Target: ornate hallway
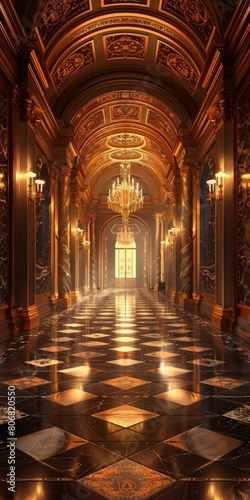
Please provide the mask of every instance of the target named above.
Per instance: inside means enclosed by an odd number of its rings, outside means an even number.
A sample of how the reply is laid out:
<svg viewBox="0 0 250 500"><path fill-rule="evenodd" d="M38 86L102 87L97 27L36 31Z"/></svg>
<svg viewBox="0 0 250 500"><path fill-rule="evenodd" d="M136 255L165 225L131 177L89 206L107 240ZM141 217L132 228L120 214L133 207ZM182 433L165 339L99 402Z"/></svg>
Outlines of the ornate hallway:
<svg viewBox="0 0 250 500"><path fill-rule="evenodd" d="M104 291L86 298L68 310L54 316L33 330L17 337L13 336L1 346L1 459L0 500L84 500L181 500L233 500L250 497L249 441L250 437L249 426L250 391L249 372L250 353L240 341L211 328L207 322L169 303L163 294L155 295L144 290L120 289ZM16 476L15 494L9 491L6 481L10 451L7 435L7 390L15 386L16 410L15 448Z"/></svg>

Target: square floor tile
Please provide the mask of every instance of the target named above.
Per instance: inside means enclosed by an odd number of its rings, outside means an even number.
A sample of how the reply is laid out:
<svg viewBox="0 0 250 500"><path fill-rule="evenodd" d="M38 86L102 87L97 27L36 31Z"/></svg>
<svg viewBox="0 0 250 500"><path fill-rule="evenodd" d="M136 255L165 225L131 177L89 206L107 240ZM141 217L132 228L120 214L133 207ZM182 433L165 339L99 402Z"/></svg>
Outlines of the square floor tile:
<svg viewBox="0 0 250 500"><path fill-rule="evenodd" d="M126 390L139 386L151 383L150 381L147 381L140 379L128 376L124 376L122 377L118 377L116 378L103 381L103 383Z"/></svg>
<svg viewBox="0 0 250 500"><path fill-rule="evenodd" d="M9 419L8 412L8 406L0 406L0 424L4 424L8 423ZM23 418L29 415L21 411L16 409L15 412L15 420L18 420Z"/></svg>
<svg viewBox="0 0 250 500"><path fill-rule="evenodd" d="M127 336L124 336L120 337L115 337L110 340L113 341L124 343L128 343L133 342L138 340L138 338Z"/></svg>
<svg viewBox="0 0 250 500"><path fill-rule="evenodd" d="M171 377L176 377L176 376L185 374L191 372L191 370L184 369L171 366L172 365L163 365L158 368L150 370L147 371L154 373L155 373L168 378Z"/></svg>
<svg viewBox="0 0 250 500"><path fill-rule="evenodd" d="M108 410L101 412L96 413L91 416L93 416L120 426L125 427L125 428L155 417L157 417L160 415L142 409L133 407L129 405L121 405L121 406Z"/></svg>
<svg viewBox="0 0 250 500"><path fill-rule="evenodd" d="M232 419L237 420L243 423L249 424L250 422L250 406L248 405L244 405L234 410L227 413L223 414L223 416Z"/></svg>
<svg viewBox="0 0 250 500"><path fill-rule="evenodd" d="M79 342L78 345L80 345L90 347L99 347L107 345L110 345L106 342L96 341L88 341L84 342Z"/></svg>
<svg viewBox="0 0 250 500"><path fill-rule="evenodd" d="M146 353L145 356L149 356L158 358L163 359L167 359L167 358L180 356L180 354L170 352L162 351L156 351L158 352Z"/></svg>
<svg viewBox="0 0 250 500"><path fill-rule="evenodd" d="M133 352L138 350L142 350L140 348L136 348L131 346L121 346L119 347L112 348L108 349L111 350L119 352Z"/></svg>
<svg viewBox="0 0 250 500"><path fill-rule="evenodd" d="M29 361L25 361L26 364L30 364L34 366L41 367L45 367L55 365L62 363L64 362L60 361L54 359L46 358L42 358L38 359Z"/></svg>
<svg viewBox="0 0 250 500"><path fill-rule="evenodd" d="M61 405L66 406L80 402L81 402L85 400L97 397L93 394L81 390L75 389L70 389L55 393L47 396L41 396L45 399L47 399Z"/></svg>
<svg viewBox="0 0 250 500"><path fill-rule="evenodd" d="M173 345L173 343L162 341L152 341L148 342L141 343L141 345L143 345L153 347L160 347L158 348L165 347L171 345Z"/></svg>
<svg viewBox="0 0 250 500"><path fill-rule="evenodd" d="M199 358L201 359L197 359L187 362L189 363L201 366L209 367L214 368L212 367L218 366L225 363L226 362L222 361L206 358Z"/></svg>
<svg viewBox="0 0 250 500"><path fill-rule="evenodd" d="M100 470L80 480L80 483L84 484L90 489L102 495L109 500L123 500L127 499L132 500L143 500L167 487L167 486L175 481L172 478L136 463L128 459L124 459L115 464Z"/></svg>
<svg viewBox="0 0 250 500"><path fill-rule="evenodd" d="M57 353L66 352L72 349L70 348L58 346L52 346L48 347L42 347L37 349L40 350L48 352L52 352Z"/></svg>
<svg viewBox="0 0 250 500"><path fill-rule="evenodd" d="M203 384L205 384L220 387L227 389L233 389L248 383L247 381L244 381L228 377L218 376L209 379L203 380L202 381Z"/></svg>
<svg viewBox="0 0 250 500"><path fill-rule="evenodd" d="M194 346L181 347L180 349L186 351L194 352L195 353L204 352L212 349L210 348L206 348L199 346L194 345Z"/></svg>
<svg viewBox="0 0 250 500"><path fill-rule="evenodd" d="M96 333L92 333L90 334L85 334L86 337L97 338L101 338L110 336L108 334Z"/></svg>
<svg viewBox="0 0 250 500"><path fill-rule="evenodd" d="M49 457L63 452L81 445L87 443L87 441L81 438L76 436L56 427L52 427L45 429L41 430L34 433L29 434L17 439L16 444L16 448L38 460L43 460Z"/></svg>
<svg viewBox="0 0 250 500"><path fill-rule="evenodd" d="M164 442L192 453L200 455L210 460L217 460L236 448L242 445L244 443L237 439L222 435L216 432L205 429L201 427L196 427L165 441Z"/></svg>
<svg viewBox="0 0 250 500"><path fill-rule="evenodd" d="M133 334L137 333L137 330L133 329L125 328L121 328L123 329L116 329L112 330L113 333L120 334Z"/></svg>
<svg viewBox="0 0 250 500"><path fill-rule="evenodd" d="M9 386L10 385L14 386L19 389L27 389L31 387L34 387L50 383L49 381L33 376L26 376L28 377L23 377L21 378L8 380L3 382L5 384Z"/></svg>
<svg viewBox="0 0 250 500"><path fill-rule="evenodd" d="M170 391L164 392L160 394L155 395L156 398L158 398L169 401L184 406L188 406L202 400L207 398L207 396L204 396L200 394L185 390L186 389L175 389Z"/></svg>
<svg viewBox="0 0 250 500"><path fill-rule="evenodd" d="M72 354L70 354L70 356L78 358L89 359L102 357L107 355L105 354L96 352L88 351L83 351L85 352L80 352Z"/></svg>
<svg viewBox="0 0 250 500"><path fill-rule="evenodd" d="M141 364L145 362L141 361L135 360L129 358L125 358L123 359L108 361L107 362L107 363L114 364L120 366L131 366L137 364Z"/></svg>
<svg viewBox="0 0 250 500"><path fill-rule="evenodd" d="M91 374L100 372L102 370L92 368L88 365L84 365L86 366L78 366L76 367L59 370L59 372L67 374L73 376L77 377L81 377L85 379L89 377Z"/></svg>

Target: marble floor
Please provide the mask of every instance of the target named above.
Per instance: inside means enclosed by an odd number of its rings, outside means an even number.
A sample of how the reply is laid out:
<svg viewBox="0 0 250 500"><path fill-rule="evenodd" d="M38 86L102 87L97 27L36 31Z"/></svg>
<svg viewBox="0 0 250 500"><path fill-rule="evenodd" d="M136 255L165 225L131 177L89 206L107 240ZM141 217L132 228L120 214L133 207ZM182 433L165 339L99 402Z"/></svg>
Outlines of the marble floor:
<svg viewBox="0 0 250 500"><path fill-rule="evenodd" d="M137 289L121 290L100 292L95 296L89 296L69 310L56 315L31 332L21 334L0 345L1 358L0 369L0 500L145 500L248 500L250 495L250 350L239 340L211 329L208 322L190 314L169 303L162 293L156 298L152 293ZM7 391L15 393L15 426L11 421L12 400ZM15 486L10 492L11 480Z"/></svg>

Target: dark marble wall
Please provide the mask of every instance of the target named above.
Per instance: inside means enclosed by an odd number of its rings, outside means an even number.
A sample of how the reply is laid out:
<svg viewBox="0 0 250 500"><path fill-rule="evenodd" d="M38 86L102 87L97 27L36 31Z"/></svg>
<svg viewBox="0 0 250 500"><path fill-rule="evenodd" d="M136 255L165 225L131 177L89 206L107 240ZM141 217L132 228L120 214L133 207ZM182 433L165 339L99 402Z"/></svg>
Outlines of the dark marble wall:
<svg viewBox="0 0 250 500"><path fill-rule="evenodd" d="M8 184L8 97L5 91L0 87L0 305L6 304L8 300L8 264L7 260L8 250L8 192L7 188Z"/></svg>
<svg viewBox="0 0 250 500"><path fill-rule="evenodd" d="M207 198L208 192L208 186L206 181L214 176L214 160L212 156L208 155L204 160L202 167L202 171L200 187L200 281L201 291L212 294L215 293L215 206L209 202Z"/></svg>
<svg viewBox="0 0 250 500"><path fill-rule="evenodd" d="M237 222L238 232L238 302L250 306L250 188L246 188L242 186L241 177L243 174L250 173L250 85L243 94L239 97L237 105L237 127L238 131L237 152L238 196L237 206L238 220Z"/></svg>
<svg viewBox="0 0 250 500"><path fill-rule="evenodd" d="M50 291L51 285L51 233L50 210L50 179L46 165L39 161L37 172L40 177L45 180L44 191L44 200L36 205L36 293L38 294Z"/></svg>

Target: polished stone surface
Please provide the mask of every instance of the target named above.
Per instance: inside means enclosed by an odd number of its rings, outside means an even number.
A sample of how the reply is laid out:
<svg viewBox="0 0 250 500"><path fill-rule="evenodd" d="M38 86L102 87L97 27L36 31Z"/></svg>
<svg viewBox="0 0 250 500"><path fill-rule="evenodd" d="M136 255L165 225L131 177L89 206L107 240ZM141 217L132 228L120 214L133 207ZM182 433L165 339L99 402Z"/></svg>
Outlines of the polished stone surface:
<svg viewBox="0 0 250 500"><path fill-rule="evenodd" d="M237 339L212 329L207 322L169 303L163 295L156 296L144 290L118 290L100 292L95 296L89 296L69 310L54 316L29 333L22 333L1 345L0 384L0 445L1 451L0 500L56 500L60 499L121 500L203 500L207 499L234 500L250 498L250 362L250 354L246 347ZM16 493L8 492L7 475L9 471L8 394L8 386L15 386L16 421L14 426Z"/></svg>

